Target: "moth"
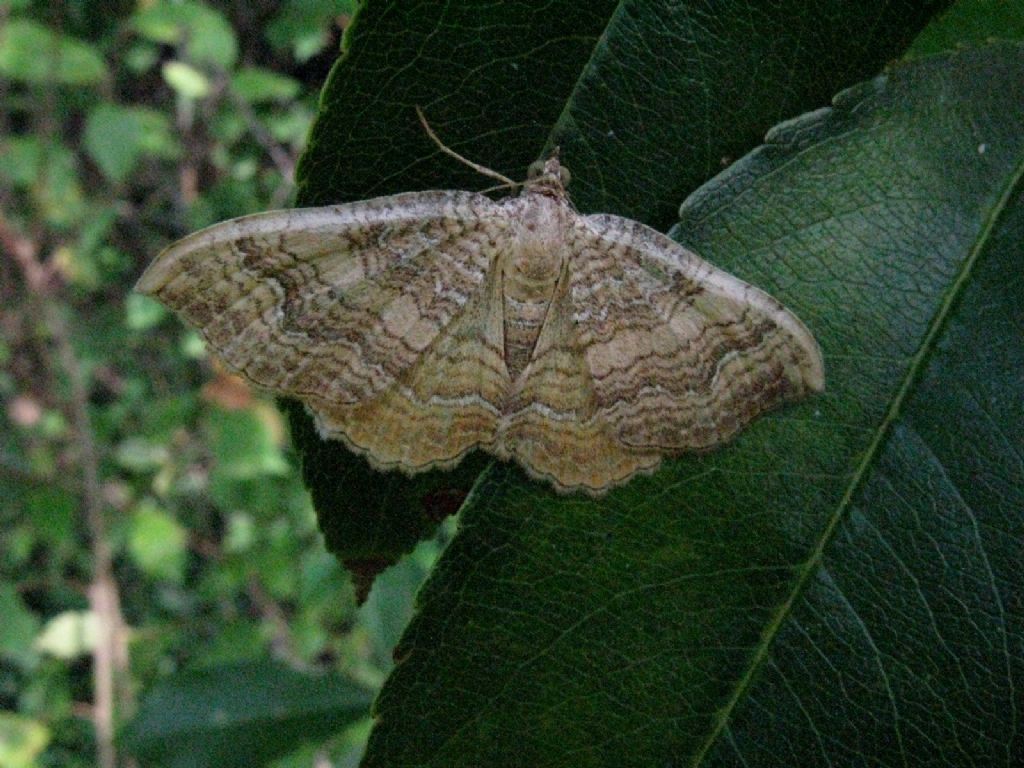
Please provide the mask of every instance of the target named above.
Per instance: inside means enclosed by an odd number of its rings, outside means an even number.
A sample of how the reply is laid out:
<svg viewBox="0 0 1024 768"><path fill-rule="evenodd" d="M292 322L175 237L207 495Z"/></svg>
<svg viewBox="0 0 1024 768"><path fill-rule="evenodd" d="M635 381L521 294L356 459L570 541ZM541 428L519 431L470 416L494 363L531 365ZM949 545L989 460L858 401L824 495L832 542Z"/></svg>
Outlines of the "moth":
<svg viewBox="0 0 1024 768"><path fill-rule="evenodd" d="M412 473L451 467L474 448L515 463L560 491L600 494L640 473L654 470L664 456L710 449L728 440L763 411L824 389L824 367L817 343L803 323L770 295L713 266L664 235L638 222L608 214L580 215L566 196L566 171L555 156L536 166L519 194L497 201L466 191L418 191L333 206L268 212L225 221L186 237L162 251L140 278L136 289L161 301L196 329L227 366L258 388L303 401L324 439L339 440L378 469Z"/></svg>

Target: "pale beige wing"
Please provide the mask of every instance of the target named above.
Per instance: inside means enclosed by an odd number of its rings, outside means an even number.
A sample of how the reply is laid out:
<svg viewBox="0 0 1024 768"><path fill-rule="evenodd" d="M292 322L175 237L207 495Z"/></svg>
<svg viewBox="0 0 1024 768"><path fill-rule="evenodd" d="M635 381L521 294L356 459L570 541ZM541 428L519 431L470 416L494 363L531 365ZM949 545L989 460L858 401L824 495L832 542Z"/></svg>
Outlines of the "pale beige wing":
<svg viewBox="0 0 1024 768"><path fill-rule="evenodd" d="M499 433L498 455L516 460L533 477L549 481L561 492L581 490L597 495L613 485L624 482L638 472L655 468L660 461L660 452L627 448L602 419L595 418L598 401L579 336L574 326L569 266L566 262L529 363L514 386Z"/></svg>
<svg viewBox="0 0 1024 768"><path fill-rule="evenodd" d="M704 450L726 441L758 415L786 401L796 400L824 388L824 370L819 346L803 323L771 296L704 261L669 238L640 223L606 214L578 218L572 235L571 294L573 321L595 394L595 420L605 423L626 448L674 453Z"/></svg>
<svg viewBox="0 0 1024 768"><path fill-rule="evenodd" d="M566 269L531 361L515 388L511 410L501 432L505 451L522 463L532 475L548 478L561 490L580 489L599 494L639 472L656 468L662 455L704 450L726 441L759 414L783 401L797 399L824 386L823 367L817 344L802 323L772 297L705 262L670 239L637 222L606 215L576 218L567 239Z"/></svg>
<svg viewBox="0 0 1024 768"><path fill-rule="evenodd" d="M255 386L303 400L312 412L323 436L344 439L380 466L399 466L410 471L448 462L493 435L496 407L508 392L493 351L501 348L499 301L494 310L494 264L508 224L505 213L486 197L466 192L412 192L346 205L265 213L221 223L175 243L158 256L136 286L174 309L203 335L214 353ZM419 450L408 453L397 444L417 434Z"/></svg>
<svg viewBox="0 0 1024 768"><path fill-rule="evenodd" d="M495 441L498 422L511 385L503 354L502 305L498 270L491 270L483 287L475 294L418 360L399 375L395 385L355 406L316 397L306 397L307 404L316 417L321 432L344 440L349 447L365 455L377 469L399 469L409 473L453 466L472 448L490 449Z"/></svg>

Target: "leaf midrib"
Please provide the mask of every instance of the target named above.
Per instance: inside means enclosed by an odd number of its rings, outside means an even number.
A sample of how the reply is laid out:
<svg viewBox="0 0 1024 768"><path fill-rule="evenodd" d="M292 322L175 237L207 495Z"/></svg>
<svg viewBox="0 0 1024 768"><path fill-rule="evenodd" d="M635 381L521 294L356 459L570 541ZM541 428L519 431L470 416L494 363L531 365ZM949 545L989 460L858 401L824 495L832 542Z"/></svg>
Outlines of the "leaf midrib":
<svg viewBox="0 0 1024 768"><path fill-rule="evenodd" d="M825 551L838 530L854 498L866 480L871 469L885 445L889 432L922 374L935 344L972 273L976 262L987 245L1000 217L1024 178L1024 157L1011 175L1002 193L986 218L970 251L932 320L918 350L913 357L901 384L843 495L829 519L809 557L797 572L797 577L789 594L767 626L746 671L738 681L732 695L716 715L714 724L706 739L697 750L691 763L692 768L700 766L721 735L737 706L751 686L760 668L767 660L773 641L792 612L799 598L824 558Z"/></svg>
<svg viewBox="0 0 1024 768"><path fill-rule="evenodd" d="M553 146L554 138L558 133L559 129L568 118L570 107L575 102L583 76L589 69L603 43L606 39L615 19L622 13L624 6L624 0L619 0L614 10L609 14L608 19L600 35L596 38L589 58L581 67L577 78L567 96L562 110L553 122L544 145L540 148L537 158L542 160L546 147ZM459 513L471 507L479 490L487 481L490 475L494 472L498 462L492 461L480 472L459 508Z"/></svg>
<svg viewBox="0 0 1024 768"><path fill-rule="evenodd" d="M554 147L554 139L559 133L559 129L569 122L570 109L575 103L580 90L583 77L589 72L599 50L603 48L614 23L622 13L625 4L624 0L619 0L614 10L608 15L608 19L600 35L595 39L589 58L580 68L579 73L565 100L563 107L557 118L553 121L544 145L537 157L542 158L546 147Z"/></svg>

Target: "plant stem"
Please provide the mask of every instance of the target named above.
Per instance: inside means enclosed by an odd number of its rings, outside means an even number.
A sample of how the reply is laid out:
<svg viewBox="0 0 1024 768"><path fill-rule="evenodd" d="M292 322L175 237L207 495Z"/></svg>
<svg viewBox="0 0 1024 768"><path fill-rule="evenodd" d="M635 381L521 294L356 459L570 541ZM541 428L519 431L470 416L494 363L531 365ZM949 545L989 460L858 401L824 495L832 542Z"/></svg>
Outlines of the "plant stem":
<svg viewBox="0 0 1024 768"><path fill-rule="evenodd" d="M93 653L94 700L92 715L97 737L97 761L100 768L116 768L118 761L114 739L116 704L119 698L117 680L127 669L128 661L125 624L121 610L117 585L113 572L113 557L107 534L103 506L98 456L88 409L88 386L85 372L70 340L70 333L55 292L57 283L51 270L38 259L38 245L22 235L0 215L0 244L20 268L30 302L36 305L55 346L57 360L69 385L69 398L65 405L73 428L76 456L81 475L81 501L92 554L93 572L88 591L90 606L98 617L99 633Z"/></svg>

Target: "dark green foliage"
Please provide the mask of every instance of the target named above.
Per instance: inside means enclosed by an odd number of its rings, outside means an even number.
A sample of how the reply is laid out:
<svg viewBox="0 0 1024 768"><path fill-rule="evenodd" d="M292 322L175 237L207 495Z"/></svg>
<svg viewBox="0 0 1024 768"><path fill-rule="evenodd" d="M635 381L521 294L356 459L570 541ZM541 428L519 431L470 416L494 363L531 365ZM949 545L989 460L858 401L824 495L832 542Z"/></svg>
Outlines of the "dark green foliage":
<svg viewBox="0 0 1024 768"><path fill-rule="evenodd" d="M226 665L182 674L154 688L122 737L125 747L145 763L174 768L243 768L264 762L294 749L297 743L317 743L362 717L371 700L369 692L343 679L304 675L269 662Z"/></svg>
<svg viewBox="0 0 1024 768"><path fill-rule="evenodd" d="M83 380L114 577L131 636L125 682L141 695L135 718L121 692L117 749L147 765L356 765L370 728L369 695L384 681L365 766L1016 765L1024 755L1019 722L1024 634L1020 589L1024 375L1024 283L1019 269L1024 228L1024 51L991 38L1022 38L1018 3L963 0L918 33L946 2L365 3L345 35L345 53L316 102L349 2L120 3L109 16L80 0L56 6L19 0L0 12L0 393L4 401L0 433L0 763L16 766L95 766L96 736L83 705L95 702L91 603L97 545L83 503L83 453L61 328ZM419 104L443 140L470 158L520 179L530 161L560 144L578 209L626 214L661 228L717 264L773 292L806 321L826 351L827 392L762 420L720 452L676 461L600 500L556 495L516 470L473 455L455 471L410 478L370 472L363 460L317 438L300 405L259 400L208 362L196 337L129 288L140 268L170 239L218 219L288 203L287 174L317 112L298 176L298 204L338 202L417 188L484 188L492 183L436 151L414 117ZM34 288L10 249L12 233L32 243L54 275ZM413 597L440 548L424 538L465 501L460 517L440 525L449 544L415 603ZM362 609L331 551L353 569L360 590L388 563ZM287 421L299 456L286 447Z"/></svg>
<svg viewBox="0 0 1024 768"><path fill-rule="evenodd" d="M304 482L309 487L327 548L341 560L352 576L358 602L365 600L376 576L433 531L442 520L458 511L476 479L490 461L483 453L472 454L451 472L432 471L410 479L398 473L381 474L373 471L363 458L354 455L335 444L320 440L312 420L298 401L283 399L279 403L288 416L293 440L303 449L302 469Z"/></svg>
<svg viewBox="0 0 1024 768"><path fill-rule="evenodd" d="M292 700L278 700L278 725L233 723L229 743L252 763L308 743L341 761L359 753L366 729L341 733L341 717L365 719L370 694L388 670L396 631L375 612L363 623L344 572L325 548L279 412L212 367L196 338L158 305L129 291L140 269L170 240L213 220L285 204L291 191L285 179L304 140L340 31L334 23L350 6L342 2L321 3L313 15L305 3L220 5L190 1L134 3L0 3L0 451L0 764L8 768L96 766L96 738L88 716L97 699L93 676L97 613L91 609L100 540L110 549L123 617L132 630L120 647L130 654L130 666L118 674L115 727L131 716L133 696L143 701L125 748L199 755L199 735L191 732L160 743L162 725L150 717L180 670L215 687L226 711L249 708L260 688L294 675ZM408 576L373 598L399 607L391 621L404 624L414 590L437 550L427 545L400 569ZM315 710L294 698L319 691L326 672L361 680L348 697ZM86 513L86 453L94 457L101 535ZM77 421L74 376L81 376L90 449ZM261 673L272 656L304 672L267 674ZM273 25L278 35L269 43L252 25ZM226 743L215 722L204 744ZM195 706L214 692L195 682ZM49 277L33 283L32 265Z"/></svg>
<svg viewBox="0 0 1024 768"><path fill-rule="evenodd" d="M369 2L346 36L346 54L331 74L298 174L299 205L316 205L426 188L481 189L493 181L439 153L417 121L414 106L420 105L437 134L456 151L513 178L523 178L528 164L557 144L574 177L569 193L581 212L617 212L666 229L685 195L720 169L722 159L751 149L777 120L823 104L841 88L875 72L902 49L938 6L918 3L819 3L811 14L803 2L785 2L754 12L745 6L698 3L566 2L540 5L503 4L500 10L484 4L409 6ZM338 444L321 444L305 414L298 408L288 411L308 482L316 499L322 527L346 534L328 542L340 557L368 557L373 548L385 563L433 529L432 517L419 505L425 489L445 483L444 476L409 481L397 474L384 480ZM460 470L444 493L455 497L464 486Z"/></svg>
<svg viewBox="0 0 1024 768"><path fill-rule="evenodd" d="M369 744L367 765L500 765L825 764L869 753L877 762L902 753L935 765L959 747L961 764L991 764L1022 747L1011 728L1024 620L1012 596L1024 520L1020 520L1020 439L1008 411L1020 399L1024 358L1016 277L992 295L973 285L987 274L1014 275L1024 150L1024 47L1005 45L893 67L887 75L840 94L832 109L796 119L772 131L764 145L686 201L673 234L716 263L769 289L808 322L823 346L829 381L825 395L760 422L732 445L709 456L681 460L594 503L556 496L508 470L493 471L462 514L460 529L420 596L420 609L399 646L400 664L377 700L380 723ZM983 433L984 459L958 442L960 431ZM988 492L971 477L981 471L996 488ZM972 722L969 744L956 730ZM437 706L450 687L463 693ZM989 335L991 346L962 340Z"/></svg>
<svg viewBox="0 0 1024 768"><path fill-rule="evenodd" d="M833 112L804 118L772 134L767 146L689 200L675 235L712 260L773 291L816 329L830 359L830 390L821 399L762 422L733 447L707 457L679 461L649 480L639 480L601 502L557 497L505 466L491 471L463 512L459 533L435 571L396 657L402 660L377 705L380 721L368 754L368 765L640 765L780 759L753 746L766 739L763 711L751 716L746 752L734 746L727 718L741 715L756 678L773 663L772 642L796 625L789 614L815 580L822 578L833 538L856 526L854 509L893 434L894 426L990 234L988 223L1017 181L1022 65L1012 48L892 71L889 81L869 82L844 94ZM468 186L474 182L447 179L467 172L442 159L435 184L419 181L432 150L402 111L419 102L429 112L435 87L448 107L433 124L464 155L492 158L519 151L524 160L492 163L507 174L557 140L575 177L574 199L582 210L629 211L631 182L652 187L679 175L668 163L624 169L598 150L577 157L553 124L526 93L517 102L518 126L532 126L539 138L496 132L487 122L488 101L457 106L459 65L431 71L433 37L409 55L424 78L408 78L370 100L359 76L363 55L401 61L405 48L359 48L367 12L353 29L348 57L333 75L305 166L307 199L324 202L423 186ZM983 761L1021 749L1011 738L1013 675L997 649L985 662L990 686L980 699L954 668L927 674L937 661L919 662L923 646L943 645L950 656L972 656L976 635L948 638L945 628L903 648L905 690L935 680L961 703L951 715L918 717L903 750L939 761L953 724L977 711L1004 711L1010 721L990 720L966 754ZM867 746L858 742L870 726L855 721L844 726L853 741L785 755L784 762L838 759L859 749L899 755L899 741L889 733ZM872 690L883 689L890 671L858 656L847 660L851 677L873 673ZM878 717L872 698L843 690L849 714ZM385 155L356 151L363 129L390 145ZM360 108L357 126L329 142L330 126ZM804 738L839 725L790 720ZM583 178L601 178L602 193L593 204ZM1005 382L1002 399L1020 397L1020 379ZM370 163L362 192L350 191L359 182L362 157ZM613 105L605 104L604 120L622 119ZM904 579L913 588L918 577L913 564ZM953 602L985 599L966 591ZM798 736L771 733L781 745ZM582 118L568 123L585 135ZM989 632L1006 633L996 620ZM683 132L696 121L679 120Z"/></svg>

